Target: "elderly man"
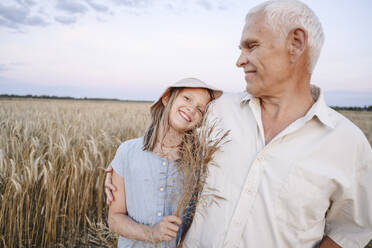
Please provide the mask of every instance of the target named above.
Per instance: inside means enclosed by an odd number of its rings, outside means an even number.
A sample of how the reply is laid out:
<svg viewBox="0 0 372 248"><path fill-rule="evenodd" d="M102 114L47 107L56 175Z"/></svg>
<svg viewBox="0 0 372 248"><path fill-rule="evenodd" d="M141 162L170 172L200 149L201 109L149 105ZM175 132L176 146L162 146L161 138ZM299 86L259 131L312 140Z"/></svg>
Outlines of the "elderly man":
<svg viewBox="0 0 372 248"><path fill-rule="evenodd" d="M213 193L225 199L215 203L212 197L204 197L198 205L194 219L184 242L184 248L281 247L364 247L372 236L372 153L370 145L360 130L348 120L327 106L324 101L322 92L319 88L310 85L311 75L320 53L324 38L321 25L312 10L299 1L266 1L252 10L247 15L240 43L241 54L236 65L244 70L247 92L240 94L225 94L210 107L211 118L219 119L219 123L222 128L231 130L231 139L215 157L218 167L212 166L203 195L208 196L209 190L213 189Z"/></svg>
<svg viewBox="0 0 372 248"><path fill-rule="evenodd" d="M207 186L213 189L218 195L227 199L216 204L207 201L198 206L194 220L185 240L184 247L190 248L201 247L318 247L364 247L372 237L372 152L368 142L360 130L345 118L325 105L321 89L310 85L311 75L320 53L324 38L321 25L312 10L299 1L270 1L257 6L248 13L240 42L241 54L236 65L244 70L248 93L240 94L224 95L213 104L211 111L213 117L220 119L222 128L231 129L231 140L215 158L220 167L211 167Z"/></svg>

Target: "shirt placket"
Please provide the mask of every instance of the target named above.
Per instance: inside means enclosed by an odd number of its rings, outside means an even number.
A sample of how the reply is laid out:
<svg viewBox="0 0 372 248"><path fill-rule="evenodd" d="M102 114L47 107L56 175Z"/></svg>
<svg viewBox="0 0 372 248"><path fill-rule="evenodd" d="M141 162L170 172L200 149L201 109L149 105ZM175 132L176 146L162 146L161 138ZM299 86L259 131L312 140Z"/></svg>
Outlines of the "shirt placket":
<svg viewBox="0 0 372 248"><path fill-rule="evenodd" d="M250 101L250 107L257 122L256 143L256 148L257 154L256 158L253 162L245 181L238 202L228 229L224 244L224 247L234 248L239 246L239 244L244 227L250 215L250 211L253 205L258 192L260 181L262 169L261 168L264 161L264 137L263 128L261 120L261 113L259 103L258 101Z"/></svg>
<svg viewBox="0 0 372 248"><path fill-rule="evenodd" d="M241 235L243 231L244 226L248 219L250 214L250 211L253 205L256 195L257 195L260 178L261 169L260 169L263 159L263 155L259 154L254 161L245 181L244 186L241 192L240 197L238 201L236 209L233 214L232 219L229 226L224 244L224 247L238 247Z"/></svg>
<svg viewBox="0 0 372 248"><path fill-rule="evenodd" d="M166 196L167 188L167 179L168 173L169 163L167 160L163 159L161 162L160 169L160 178L158 187L157 192L158 190L159 199L158 203L157 210L156 214L159 220L165 215L166 215L165 210L165 203L167 195Z"/></svg>

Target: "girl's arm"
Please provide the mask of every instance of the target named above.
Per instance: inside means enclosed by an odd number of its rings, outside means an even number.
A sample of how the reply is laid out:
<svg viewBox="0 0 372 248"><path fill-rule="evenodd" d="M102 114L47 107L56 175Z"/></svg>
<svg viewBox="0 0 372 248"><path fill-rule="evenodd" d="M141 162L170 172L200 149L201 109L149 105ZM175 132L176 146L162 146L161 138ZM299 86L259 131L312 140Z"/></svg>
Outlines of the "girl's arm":
<svg viewBox="0 0 372 248"><path fill-rule="evenodd" d="M175 216L167 216L162 219L159 223L154 226L149 226L140 224L132 220L127 214L126 204L125 189L124 179L118 175L114 170L113 172L112 179L112 183L117 186L117 190L113 192L114 200L109 207L108 222L110 230L120 235L129 239L140 241L150 242L155 243L162 241L169 241L176 237L178 227L181 223L181 219Z"/></svg>

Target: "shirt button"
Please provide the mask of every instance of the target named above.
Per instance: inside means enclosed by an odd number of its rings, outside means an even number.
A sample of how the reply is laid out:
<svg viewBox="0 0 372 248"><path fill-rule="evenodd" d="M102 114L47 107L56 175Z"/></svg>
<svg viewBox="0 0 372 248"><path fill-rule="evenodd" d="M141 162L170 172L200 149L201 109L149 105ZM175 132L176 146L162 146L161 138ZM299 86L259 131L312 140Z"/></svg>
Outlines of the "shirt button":
<svg viewBox="0 0 372 248"><path fill-rule="evenodd" d="M164 190L163 186L162 188L161 186L160 191L163 192Z"/></svg>
<svg viewBox="0 0 372 248"><path fill-rule="evenodd" d="M163 215L161 214L163 213L159 212L157 214L159 217Z"/></svg>
<svg viewBox="0 0 372 248"><path fill-rule="evenodd" d="M162 166L163 164L165 167L166 163L167 162L162 162Z"/></svg>

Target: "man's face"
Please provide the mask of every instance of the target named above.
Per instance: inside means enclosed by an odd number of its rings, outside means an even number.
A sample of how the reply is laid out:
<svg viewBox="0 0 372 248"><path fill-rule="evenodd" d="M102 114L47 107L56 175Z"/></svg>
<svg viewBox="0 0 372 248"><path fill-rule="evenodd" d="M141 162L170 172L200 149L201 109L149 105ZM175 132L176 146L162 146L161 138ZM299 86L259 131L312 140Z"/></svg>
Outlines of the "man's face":
<svg viewBox="0 0 372 248"><path fill-rule="evenodd" d="M285 39L282 39L279 34L274 32L271 27L266 24L264 14L258 13L250 17L245 24L242 35L240 44L241 54L237 61L237 66L243 68L245 75L245 79L247 83L246 90L251 94L257 97L274 95L281 91L284 87L283 83L290 77L290 58Z"/></svg>

